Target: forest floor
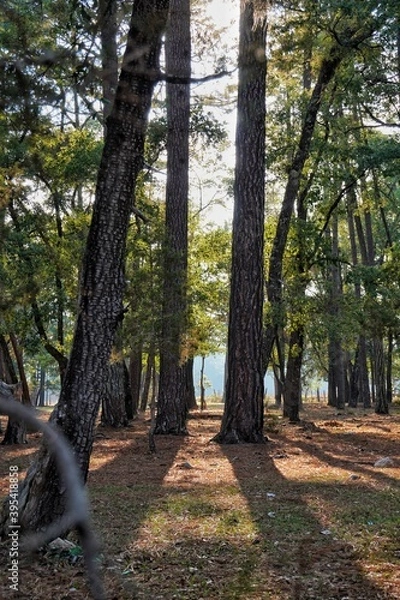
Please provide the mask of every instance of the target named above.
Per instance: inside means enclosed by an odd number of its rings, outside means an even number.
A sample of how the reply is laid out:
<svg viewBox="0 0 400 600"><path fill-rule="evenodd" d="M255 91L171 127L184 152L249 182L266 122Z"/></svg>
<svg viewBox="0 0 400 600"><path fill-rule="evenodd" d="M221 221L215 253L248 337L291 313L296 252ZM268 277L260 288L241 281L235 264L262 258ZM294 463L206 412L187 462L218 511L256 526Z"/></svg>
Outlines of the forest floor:
<svg viewBox="0 0 400 600"><path fill-rule="evenodd" d="M400 410L394 406L390 417L377 416L371 411L347 410L340 413L326 406L309 403L302 412L300 424L291 425L280 418L280 412L272 407L266 414L266 445L222 446L209 442L219 429L220 415L217 411L195 412L188 421L190 435L185 437L156 436L157 453L152 455L148 449L148 421L143 418L136 419L130 427L118 431L98 426L88 485L94 524L102 543L101 566L109 600L400 600ZM19 592L11 593L7 579L8 541L0 546L0 598L71 600L90 599L83 562L77 550L61 553L46 551L19 558ZM7 493L9 465L18 465L21 477L39 443L39 434L33 434L25 447L0 446L0 498ZM383 467L374 466L377 460L388 456L392 463Z"/></svg>

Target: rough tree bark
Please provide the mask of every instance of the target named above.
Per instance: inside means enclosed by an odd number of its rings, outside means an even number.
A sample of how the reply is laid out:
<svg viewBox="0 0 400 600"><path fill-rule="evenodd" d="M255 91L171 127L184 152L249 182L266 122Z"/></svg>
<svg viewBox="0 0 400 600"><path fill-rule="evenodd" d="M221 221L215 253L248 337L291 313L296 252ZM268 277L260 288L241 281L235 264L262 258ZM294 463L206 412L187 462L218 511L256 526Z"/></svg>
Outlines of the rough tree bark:
<svg viewBox="0 0 400 600"><path fill-rule="evenodd" d="M187 300L186 296L187 278L188 233L189 143L190 89L189 83L167 83L167 168L164 272L162 322L162 336L160 350L160 375L155 434L185 435L187 431L186 425L187 409L187 375L184 355L182 346L186 329ZM171 0L169 21L166 36L166 68L168 76L191 77L190 0Z"/></svg>
<svg viewBox="0 0 400 600"><path fill-rule="evenodd" d="M102 406L101 421L102 425L118 428L127 426L129 418L126 408L126 396L131 391L127 389L127 382L129 385L129 377L126 379L126 366L124 360L118 360L108 365L107 377L105 383L102 396Z"/></svg>
<svg viewBox="0 0 400 600"><path fill-rule="evenodd" d="M137 176L142 167L144 140L154 85L158 75L161 41L168 13L169 0L136 0L133 5L132 18L114 106L107 123L107 135L98 177L95 200L83 266L76 328L71 353L59 402L51 418L57 423L71 443L84 481L87 476L94 435L94 429L110 353L116 329L123 316L124 264L126 240ZM20 491L20 527L35 530L45 527L53 519L64 515L66 491L60 484L55 464L46 446L42 445L37 458L30 468Z"/></svg>
<svg viewBox="0 0 400 600"><path fill-rule="evenodd" d="M106 121L111 112L118 84L118 61L117 38L118 29L117 20L117 0L99 0L99 23L101 43L102 65L102 78L103 110L104 134L106 136Z"/></svg>
<svg viewBox="0 0 400 600"><path fill-rule="evenodd" d="M258 14L259 3L247 0L242 0L240 7L238 113L236 135L236 148L231 283L228 340L227 377L225 392L225 407L220 431L214 439L219 443L265 443L263 432L263 397L264 393L262 355L263 264L264 209L265 195L265 99L266 65L265 47L266 39L266 4Z"/></svg>

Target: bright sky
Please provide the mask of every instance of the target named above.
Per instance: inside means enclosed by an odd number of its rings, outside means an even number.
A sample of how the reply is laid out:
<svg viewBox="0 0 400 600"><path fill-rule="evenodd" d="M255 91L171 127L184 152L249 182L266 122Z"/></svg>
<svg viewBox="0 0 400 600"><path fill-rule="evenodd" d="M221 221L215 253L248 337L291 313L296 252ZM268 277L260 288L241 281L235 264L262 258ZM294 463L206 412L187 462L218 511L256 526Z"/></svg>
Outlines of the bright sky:
<svg viewBox="0 0 400 600"><path fill-rule="evenodd" d="M192 165L191 180L192 187L191 196L195 203L204 206L217 197L222 199L225 195L225 184L220 182L230 175L229 169L233 169L234 163L235 111L226 114L219 110L214 110L217 119L221 118L226 123L229 139L229 148L215 159L215 152L212 165L207 165L205 160L202 165ZM225 46L236 46L235 39L238 35L239 0L210 0L206 6L206 15L210 17L216 28L222 30L221 41L214 49L214 53L218 58L226 55ZM221 225L232 220L232 199L225 198L226 207L216 205L206 211L203 219L207 222L214 222ZM223 92L227 84L232 84L236 82L236 75L214 80L199 87L198 93L213 96ZM214 67L211 60L208 68L206 56L202 65L202 76L212 74ZM208 186L207 181L214 181L214 185ZM231 70L232 66L228 64L227 68Z"/></svg>

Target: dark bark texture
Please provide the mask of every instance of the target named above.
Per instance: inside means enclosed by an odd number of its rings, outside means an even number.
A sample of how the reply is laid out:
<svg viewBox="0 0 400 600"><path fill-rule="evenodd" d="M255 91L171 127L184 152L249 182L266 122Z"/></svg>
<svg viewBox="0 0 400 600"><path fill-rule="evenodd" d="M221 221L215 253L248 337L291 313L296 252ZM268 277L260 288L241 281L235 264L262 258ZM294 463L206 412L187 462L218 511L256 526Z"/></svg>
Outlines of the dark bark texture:
<svg viewBox="0 0 400 600"><path fill-rule="evenodd" d="M228 339L228 362L225 395L225 407L220 431L215 440L220 443L263 443L265 439L263 433L263 397L264 393L262 359L263 266L265 148L265 98L266 64L265 52L266 34L265 22L255 16L255 2L241 1L239 52L238 120L236 132L236 154L233 227L231 284Z"/></svg>
<svg viewBox="0 0 400 600"><path fill-rule="evenodd" d="M188 238L189 144L190 84L174 83L167 83L167 157L166 209L162 333L162 338L160 350L160 371L159 390L155 434L186 435L187 397L187 375L183 347L186 325L187 302L186 298ZM166 35L166 67L168 76L189 78L191 70L190 7L189 0L171 0L169 22Z"/></svg>
<svg viewBox="0 0 400 600"><path fill-rule="evenodd" d="M102 398L102 408L101 421L102 425L109 426L116 428L124 427L128 425L128 416L126 408L126 398L130 393L130 385L128 390L126 385L129 384L129 378L125 377L127 368L124 361L111 362L108 367L108 375L104 387Z"/></svg>
<svg viewBox="0 0 400 600"><path fill-rule="evenodd" d="M61 428L72 445L84 482L87 476L94 435L94 428L106 375L108 362L116 329L123 316L122 298L124 287L124 265L126 240L137 176L142 167L144 140L154 83L158 72L161 41L168 13L169 0L136 0L133 5L131 24L114 106L107 122L107 135L98 177L92 220L83 264L77 320L73 344L58 405L51 417ZM59 482L56 466L45 445L43 445L35 462L30 468L20 492L20 524L22 528L37 530L63 514L65 509L65 489Z"/></svg>

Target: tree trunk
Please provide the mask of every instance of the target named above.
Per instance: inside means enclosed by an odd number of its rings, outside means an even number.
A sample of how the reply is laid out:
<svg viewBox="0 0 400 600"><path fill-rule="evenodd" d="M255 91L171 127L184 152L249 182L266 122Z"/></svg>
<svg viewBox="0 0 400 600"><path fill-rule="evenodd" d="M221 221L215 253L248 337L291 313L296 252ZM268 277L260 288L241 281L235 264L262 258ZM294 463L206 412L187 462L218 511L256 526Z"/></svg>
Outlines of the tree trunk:
<svg viewBox="0 0 400 600"><path fill-rule="evenodd" d="M131 396L131 407L128 413L128 417L131 421L137 414L140 401L140 397L142 378L142 350L141 345L131 350L130 358L129 373Z"/></svg>
<svg viewBox="0 0 400 600"><path fill-rule="evenodd" d="M204 380L205 358L204 354L201 357L200 379L200 410L202 411L206 409L205 391Z"/></svg>
<svg viewBox="0 0 400 600"><path fill-rule="evenodd" d="M102 396L102 408L101 421L102 425L117 428L128 426L128 416L126 410L126 399L127 393L126 384L127 380L125 375L126 371L125 361L111 362L108 367L108 372Z"/></svg>
<svg viewBox="0 0 400 600"><path fill-rule="evenodd" d="M274 377L274 392L275 406L279 408L282 406L282 399L284 391L281 379L279 378L277 374L275 374Z"/></svg>
<svg viewBox="0 0 400 600"><path fill-rule="evenodd" d="M194 359L190 357L185 364L186 368L186 396L187 394L186 403L187 409L190 410L197 409L197 405L195 391L194 379L193 375Z"/></svg>
<svg viewBox="0 0 400 600"><path fill-rule="evenodd" d="M0 380L4 381L7 384L14 385L18 383L18 378L14 366L7 342L4 336L0 334ZM1 445L26 444L26 424L22 421L13 417L9 416L8 419L5 433ZM23 388L21 388L22 393L20 397L23 397ZM13 397L16 397L15 392Z"/></svg>
<svg viewBox="0 0 400 600"><path fill-rule="evenodd" d="M367 350L367 346L365 337L362 334L359 338L359 351L358 355L359 363L359 388L360 398L363 404L364 408L371 408L371 397L368 370Z"/></svg>
<svg viewBox="0 0 400 600"><path fill-rule="evenodd" d="M376 337L373 341L373 357L375 368L375 414L388 415L389 413L389 408L387 400L385 381L384 355L382 339Z"/></svg>
<svg viewBox="0 0 400 600"><path fill-rule="evenodd" d="M263 434L264 391L262 351L263 269L265 178L265 99L266 65L265 51L266 37L266 14L257 14L254 1L242 0L240 6L238 110L236 133L236 155L232 244L232 260L228 338L228 362L224 412L220 431L214 439L220 443L262 443L266 440Z"/></svg>
<svg viewBox="0 0 400 600"><path fill-rule="evenodd" d="M106 121L111 112L118 83L118 67L117 34L118 30L117 21L117 0L99 0L99 20L101 43L102 65L102 92L103 110L104 138L106 135Z"/></svg>
<svg viewBox="0 0 400 600"><path fill-rule="evenodd" d="M336 382L335 359L335 350L334 343L332 339L330 339L328 345L328 406L337 407L337 387Z"/></svg>
<svg viewBox="0 0 400 600"><path fill-rule="evenodd" d="M123 316L124 266L126 239L137 177L143 165L144 139L155 81L159 68L159 59L162 37L168 13L168 0L136 0L133 5L131 24L115 102L107 124L107 134L97 181L96 195L83 265L76 328L71 352L59 402L51 418L62 429L72 445L84 482L87 476L94 435L94 428L107 371L107 367L116 329ZM39 530L62 515L65 509L65 491L60 484L55 463L46 446L42 445L36 460L29 469L19 494L20 524L22 529Z"/></svg>
<svg viewBox="0 0 400 600"><path fill-rule="evenodd" d="M55 359L58 364L61 384L63 381L68 360L66 356L51 342L47 334L43 319L43 315L40 308L34 291L32 291L30 299L31 308L35 325L43 346L50 356ZM21 238L18 242L21 255L21 259L25 262L27 269L27 278L31 289L35 291L36 287L33 277L34 269L30 255L25 252ZM21 231L21 227L18 213L11 200L8 206L11 219L17 232ZM60 322L60 305L57 301L58 328L58 334L60 334L60 327L62 331L62 326ZM57 296L60 301L60 291L58 287Z"/></svg>
<svg viewBox="0 0 400 600"><path fill-rule="evenodd" d="M283 416L289 418L289 421L293 423L300 421L299 412L301 400L301 370L304 347L304 336L301 327L297 327L291 334L290 339L284 390L284 407Z"/></svg>
<svg viewBox="0 0 400 600"><path fill-rule="evenodd" d="M187 377L183 346L186 330L187 296L188 224L189 152L190 83L167 83L167 164L164 272L162 322L162 339L160 349L160 375L155 434L166 434L183 435L187 433L186 423L187 409ZM171 0L165 48L167 75L178 77L190 77L191 69L190 0Z"/></svg>
<svg viewBox="0 0 400 600"><path fill-rule="evenodd" d="M155 362L155 350L153 342L150 346L147 358L143 387L140 404L140 408L141 412L145 412L147 407L149 403L149 396L153 378L153 375L155 372L156 367Z"/></svg>
<svg viewBox="0 0 400 600"><path fill-rule="evenodd" d="M8 422L4 437L1 443L2 445L25 444L26 442L26 426L25 422L10 416ZM8 384L0 379L0 396L5 400L12 402L21 401L23 392L21 384L16 383Z"/></svg>
<svg viewBox="0 0 400 600"><path fill-rule="evenodd" d="M323 97L324 91L332 79L342 59L341 55L336 48L332 48L329 55L322 62L318 77L309 102L303 124L299 144L290 169L272 248L270 258L267 286L268 300L270 304L270 321L264 332L264 364L268 364L279 325L283 317L282 312L282 282L283 258L295 203L300 186L301 177L305 163L309 155L316 121Z"/></svg>
<svg viewBox="0 0 400 600"><path fill-rule="evenodd" d="M22 402L30 407L31 403L30 393L25 371L22 352L15 334L10 333L10 339L13 349L14 354L18 369L19 377L22 387Z"/></svg>
<svg viewBox="0 0 400 600"><path fill-rule="evenodd" d="M388 331L388 341L387 358L386 365L387 363L386 374L386 396L388 405L392 404L393 396L392 381L393 359L393 352L394 348L393 335L392 331Z"/></svg>

